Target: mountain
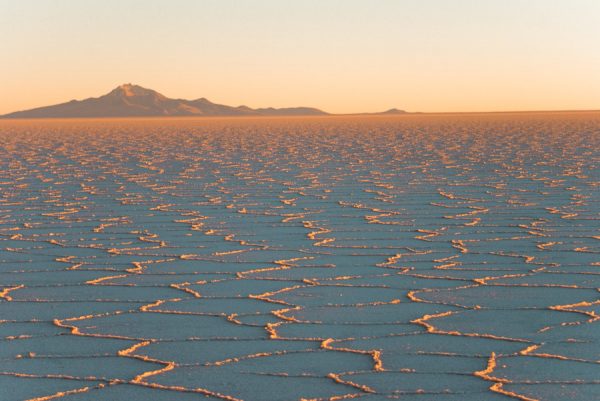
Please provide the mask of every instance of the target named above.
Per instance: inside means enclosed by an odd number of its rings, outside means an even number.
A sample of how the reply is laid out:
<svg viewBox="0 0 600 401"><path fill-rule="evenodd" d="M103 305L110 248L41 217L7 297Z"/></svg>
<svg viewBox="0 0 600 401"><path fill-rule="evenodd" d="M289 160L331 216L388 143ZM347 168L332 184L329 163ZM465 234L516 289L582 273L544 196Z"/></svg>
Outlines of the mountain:
<svg viewBox="0 0 600 401"><path fill-rule="evenodd" d="M396 108L393 108L386 111L378 113L374 113L376 114L389 115L403 114L407 114L408 112L404 110L400 110Z"/></svg>
<svg viewBox="0 0 600 401"><path fill-rule="evenodd" d="M203 97L195 100L175 99L168 98L153 90L130 84L125 84L116 88L104 96L82 100L72 100L68 102L55 105L14 112L0 117L5 118L63 118L86 117L123 117L146 116L279 116L302 115L327 115L327 113L315 108L305 107L283 108L279 109L271 108L265 108L253 109L246 106L235 107L213 103Z"/></svg>
<svg viewBox="0 0 600 401"><path fill-rule="evenodd" d="M395 108L392 108L385 111L377 112L363 112L346 114L344 115L355 116L399 116L407 114L421 114L418 112L410 112L403 110Z"/></svg>

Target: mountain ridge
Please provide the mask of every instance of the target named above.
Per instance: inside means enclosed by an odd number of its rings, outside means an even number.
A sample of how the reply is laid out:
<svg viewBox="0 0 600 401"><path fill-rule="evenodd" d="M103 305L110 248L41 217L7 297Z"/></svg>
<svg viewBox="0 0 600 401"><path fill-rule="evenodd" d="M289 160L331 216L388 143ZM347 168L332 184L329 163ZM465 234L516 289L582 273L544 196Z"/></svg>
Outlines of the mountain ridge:
<svg viewBox="0 0 600 401"><path fill-rule="evenodd" d="M154 90L135 85L129 83L121 85L101 97L92 97L81 100L73 100L63 103L14 112L0 116L0 118L66 118L89 117L140 117L163 116L240 116L307 115L330 115L324 111L310 107L268 108L253 109L246 106L230 106L214 103L203 97L194 100L178 99L169 98Z"/></svg>

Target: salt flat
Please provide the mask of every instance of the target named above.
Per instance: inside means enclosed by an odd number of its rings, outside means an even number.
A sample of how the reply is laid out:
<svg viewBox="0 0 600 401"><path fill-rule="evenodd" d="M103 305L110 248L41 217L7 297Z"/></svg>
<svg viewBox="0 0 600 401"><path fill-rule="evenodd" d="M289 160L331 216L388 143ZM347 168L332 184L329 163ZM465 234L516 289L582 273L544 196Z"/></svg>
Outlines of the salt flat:
<svg viewBox="0 0 600 401"><path fill-rule="evenodd" d="M192 400L201 399L252 400L463 400L590 400L600 398L600 112L275 118L221 118L26 120L0 121L0 401L64 399L70 401Z"/></svg>

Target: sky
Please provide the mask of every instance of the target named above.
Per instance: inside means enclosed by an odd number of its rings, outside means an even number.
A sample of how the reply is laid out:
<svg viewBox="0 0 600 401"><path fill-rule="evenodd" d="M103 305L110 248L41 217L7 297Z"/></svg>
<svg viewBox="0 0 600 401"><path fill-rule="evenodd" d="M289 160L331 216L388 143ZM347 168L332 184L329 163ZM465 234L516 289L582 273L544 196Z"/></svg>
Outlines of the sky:
<svg viewBox="0 0 600 401"><path fill-rule="evenodd" d="M169 97L192 99L205 97L214 102L235 106L266 107L313 106L335 113L372 112L393 108L425 112L600 109L600 0L105 0L0 0L0 114L77 99L103 95L122 83L132 83L153 89Z"/></svg>

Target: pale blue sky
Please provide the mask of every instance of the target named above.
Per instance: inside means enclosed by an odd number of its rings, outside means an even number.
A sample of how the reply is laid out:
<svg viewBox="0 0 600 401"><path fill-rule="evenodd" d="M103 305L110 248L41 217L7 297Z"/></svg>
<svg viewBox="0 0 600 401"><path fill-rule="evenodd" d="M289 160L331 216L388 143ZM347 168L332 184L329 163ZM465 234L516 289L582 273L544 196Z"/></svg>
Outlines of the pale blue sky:
<svg viewBox="0 0 600 401"><path fill-rule="evenodd" d="M600 0L297 0L163 0L0 0L0 113L104 94L121 83L130 82L154 89L170 97L192 98L205 97L219 103L257 107L308 105L334 112L376 111L394 107L415 111L470 111L552 109L600 109Z"/></svg>

